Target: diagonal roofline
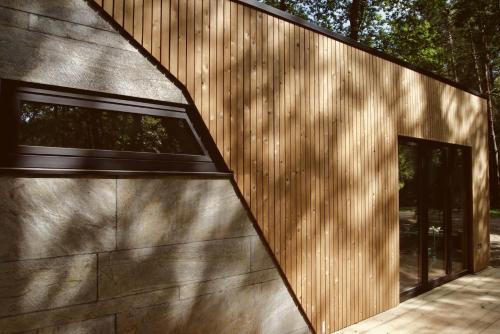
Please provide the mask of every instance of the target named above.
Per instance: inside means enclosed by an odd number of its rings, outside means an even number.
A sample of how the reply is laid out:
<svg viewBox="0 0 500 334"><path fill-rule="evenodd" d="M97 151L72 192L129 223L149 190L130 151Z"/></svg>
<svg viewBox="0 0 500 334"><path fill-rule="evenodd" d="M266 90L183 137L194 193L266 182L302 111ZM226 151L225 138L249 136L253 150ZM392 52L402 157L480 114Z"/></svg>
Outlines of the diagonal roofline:
<svg viewBox="0 0 500 334"><path fill-rule="evenodd" d="M316 24L266 4L252 0L231 0L231 1L253 8L307 29L314 31L343 43L381 58L417 72L469 93L483 98L487 98L486 95L461 83L452 80L432 72L419 66L410 63L401 59L378 50L322 27Z"/></svg>

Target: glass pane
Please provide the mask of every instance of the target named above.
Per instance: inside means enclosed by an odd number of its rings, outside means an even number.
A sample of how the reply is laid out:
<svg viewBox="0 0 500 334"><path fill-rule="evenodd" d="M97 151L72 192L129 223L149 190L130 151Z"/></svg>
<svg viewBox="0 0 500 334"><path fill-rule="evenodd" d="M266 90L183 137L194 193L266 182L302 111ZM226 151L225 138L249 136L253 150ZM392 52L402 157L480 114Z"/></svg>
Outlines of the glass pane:
<svg viewBox="0 0 500 334"><path fill-rule="evenodd" d="M19 139L19 145L73 148L158 153L190 154L197 155L203 154L187 122L183 119L128 113L42 103L22 102L21 107Z"/></svg>
<svg viewBox="0 0 500 334"><path fill-rule="evenodd" d="M400 234L400 291L402 292L416 286L420 283L420 251L419 222L417 213L418 201L418 180L417 176L418 156L417 146L410 144L400 144L398 153L399 163L399 212Z"/></svg>
<svg viewBox="0 0 500 334"><path fill-rule="evenodd" d="M451 163L452 172L451 179L451 249L452 273L460 273L466 269L466 229L465 229L467 196L466 195L466 178L464 162L464 154L463 149L453 149L454 153L452 156Z"/></svg>
<svg viewBox="0 0 500 334"><path fill-rule="evenodd" d="M434 148L429 151L429 156L427 162L427 173L428 177L427 192L426 196L427 200L428 209L427 213L428 217L428 248L427 252L428 256L428 276L430 281L445 275L446 270L445 251L445 226L444 215L446 192L446 148Z"/></svg>

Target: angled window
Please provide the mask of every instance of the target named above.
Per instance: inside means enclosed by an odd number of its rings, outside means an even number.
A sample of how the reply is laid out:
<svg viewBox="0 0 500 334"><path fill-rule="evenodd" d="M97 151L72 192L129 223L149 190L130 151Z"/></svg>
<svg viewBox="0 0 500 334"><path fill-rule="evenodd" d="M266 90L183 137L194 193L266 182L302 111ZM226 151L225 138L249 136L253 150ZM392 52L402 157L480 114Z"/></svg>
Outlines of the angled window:
<svg viewBox="0 0 500 334"><path fill-rule="evenodd" d="M217 173L223 169L222 164L217 164L202 141L185 105L171 104L71 90L28 85L2 80L1 93L2 109L0 123L2 138L2 159L0 169L29 170L38 169L71 171L116 171L195 172Z"/></svg>

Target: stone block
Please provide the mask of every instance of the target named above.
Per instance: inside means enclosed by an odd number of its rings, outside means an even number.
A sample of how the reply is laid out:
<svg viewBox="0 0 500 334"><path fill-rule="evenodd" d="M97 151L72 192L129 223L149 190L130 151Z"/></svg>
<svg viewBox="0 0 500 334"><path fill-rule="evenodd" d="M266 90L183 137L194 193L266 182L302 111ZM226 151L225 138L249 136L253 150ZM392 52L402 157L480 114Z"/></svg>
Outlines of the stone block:
<svg viewBox="0 0 500 334"><path fill-rule="evenodd" d="M0 26L0 74L1 78L75 88L108 93L180 103L186 103L183 93L141 54L137 51L129 51L40 33L11 27ZM97 15L91 9L86 15Z"/></svg>
<svg viewBox="0 0 500 334"><path fill-rule="evenodd" d="M265 317L260 324L260 333L294 333L301 330L306 329L308 330L307 324L304 320L293 300L283 281L281 279L262 283L261 285L260 296L265 299L265 303L266 313Z"/></svg>
<svg viewBox="0 0 500 334"><path fill-rule="evenodd" d="M20 11L7 8L0 8L0 25L27 29L29 21L29 14Z"/></svg>
<svg viewBox="0 0 500 334"><path fill-rule="evenodd" d="M21 10L25 12L62 20L100 29L112 31L113 29L109 23L103 18L98 15L95 11L91 9L87 1L81 0L67 0L63 1L59 0L21 0L0 0L0 6L10 8ZM92 12L92 16L88 14Z"/></svg>
<svg viewBox="0 0 500 334"><path fill-rule="evenodd" d="M0 263L0 316L4 316L24 313L89 302L96 300L97 296L97 284L96 280L97 270L97 255L79 255L75 256L47 259Z"/></svg>
<svg viewBox="0 0 500 334"><path fill-rule="evenodd" d="M29 23L29 30L75 40L92 43L130 51L135 51L135 48L125 39L116 32L107 31L69 22L54 19L33 14L30 14Z"/></svg>
<svg viewBox="0 0 500 334"><path fill-rule="evenodd" d="M290 333L307 326L281 281L277 280L268 283L254 285L181 301L164 306L157 306L149 308L137 309L117 315L117 332L122 333L133 334L146 333L150 334L163 333L181 333L185 334L196 333L216 333L220 334L245 333Z"/></svg>
<svg viewBox="0 0 500 334"><path fill-rule="evenodd" d="M248 272L250 265L250 249L249 238L236 238L230 239L176 245L99 254L99 298L104 299L167 288L193 282L205 281L222 277L237 275Z"/></svg>
<svg viewBox="0 0 500 334"><path fill-rule="evenodd" d="M117 188L118 212L118 249L145 247L149 246L228 238L251 235L255 235L255 231L240 201L236 195L229 180L174 178L170 177L163 179L119 179Z"/></svg>
<svg viewBox="0 0 500 334"><path fill-rule="evenodd" d="M115 237L116 185L115 180L109 179L61 178L26 178L0 177L0 261L5 261L52 257L111 250L115 248Z"/></svg>
<svg viewBox="0 0 500 334"><path fill-rule="evenodd" d="M180 287L180 299L186 299L204 295L247 286L269 281L273 280L282 279L276 269L267 269L269 270L264 270L241 275L233 276L209 281L184 285Z"/></svg>
<svg viewBox="0 0 500 334"><path fill-rule="evenodd" d="M253 236L251 244L251 271L257 271L271 268L275 268L271 255L268 253L266 248L261 240L259 236Z"/></svg>
<svg viewBox="0 0 500 334"><path fill-rule="evenodd" d="M48 327L59 326L66 324L97 318L122 312L126 312L135 308L142 308L160 304L164 305L170 302L178 300L179 292L178 288L171 288L151 292L97 302L65 307L51 310L37 312L2 318L0 316L0 333L5 334L10 333L14 333Z"/></svg>
<svg viewBox="0 0 500 334"><path fill-rule="evenodd" d="M79 322L66 324L52 327L48 327L25 332L22 332L22 334L65 334L63 333L72 334L115 334L115 317L113 316L106 317Z"/></svg>

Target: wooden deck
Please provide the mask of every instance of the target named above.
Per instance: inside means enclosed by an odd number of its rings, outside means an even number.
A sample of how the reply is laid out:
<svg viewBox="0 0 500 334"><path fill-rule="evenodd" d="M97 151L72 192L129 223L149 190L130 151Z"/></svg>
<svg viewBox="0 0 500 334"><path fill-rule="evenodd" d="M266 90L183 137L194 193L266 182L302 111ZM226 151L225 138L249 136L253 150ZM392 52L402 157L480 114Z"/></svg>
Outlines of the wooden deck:
<svg viewBox="0 0 500 334"><path fill-rule="evenodd" d="M435 289L427 293L402 303L397 307L349 327L339 332L344 334L359 333L377 334L382 333L416 333L420 334L431 333L458 333L462 334L469 333L496 334L500 333L500 219L491 221L491 234L492 254L489 268L475 275L466 276Z"/></svg>
<svg viewBox="0 0 500 334"><path fill-rule="evenodd" d="M500 268L491 267L475 275L466 276L435 289L427 293L402 303L397 307L354 325L339 332L344 334L357 333L438 333L472 333L495 334L500 333Z"/></svg>

